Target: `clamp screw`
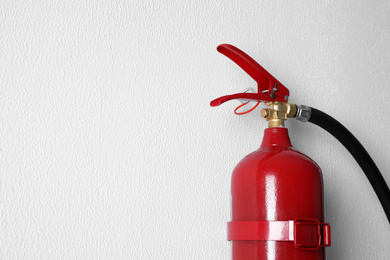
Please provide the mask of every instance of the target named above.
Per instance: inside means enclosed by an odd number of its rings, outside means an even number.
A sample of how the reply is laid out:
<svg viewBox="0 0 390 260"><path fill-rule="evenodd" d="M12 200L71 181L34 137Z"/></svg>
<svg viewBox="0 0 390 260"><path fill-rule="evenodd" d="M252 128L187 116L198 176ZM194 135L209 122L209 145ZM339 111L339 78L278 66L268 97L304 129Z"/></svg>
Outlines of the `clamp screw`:
<svg viewBox="0 0 390 260"><path fill-rule="evenodd" d="M273 100L275 97L275 93L278 89L277 88L277 84L276 82L272 90L272 93L270 93L270 96Z"/></svg>

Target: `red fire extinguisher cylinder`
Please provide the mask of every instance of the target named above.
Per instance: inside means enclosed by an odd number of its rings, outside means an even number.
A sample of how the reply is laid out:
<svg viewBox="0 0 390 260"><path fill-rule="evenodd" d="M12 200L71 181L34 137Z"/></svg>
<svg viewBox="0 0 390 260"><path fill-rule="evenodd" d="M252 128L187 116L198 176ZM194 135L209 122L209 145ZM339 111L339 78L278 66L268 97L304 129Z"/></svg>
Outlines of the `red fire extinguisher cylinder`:
<svg viewBox="0 0 390 260"><path fill-rule="evenodd" d="M233 260L297 259L304 260L325 259L325 253L323 247L330 244L329 224L324 224L322 175L319 167L313 160L293 148L290 142L287 128L277 127L265 129L263 141L259 149L242 159L233 171L232 180L232 221L228 225L228 239L232 240L233 254Z"/></svg>

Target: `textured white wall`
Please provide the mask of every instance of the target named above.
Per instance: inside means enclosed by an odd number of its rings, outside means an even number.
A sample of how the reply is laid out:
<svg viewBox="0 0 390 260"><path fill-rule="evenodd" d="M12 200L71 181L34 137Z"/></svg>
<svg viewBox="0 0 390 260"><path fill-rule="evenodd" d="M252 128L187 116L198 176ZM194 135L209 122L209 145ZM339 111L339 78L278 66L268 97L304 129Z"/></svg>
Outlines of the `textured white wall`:
<svg viewBox="0 0 390 260"><path fill-rule="evenodd" d="M230 218L230 175L233 168L243 156L259 147L266 124L256 112L240 117L232 113L238 102L234 101L217 108L209 108L209 101L224 94L235 93L257 84L238 67L214 48L221 43L231 43L247 52L290 89L292 102L316 107L334 116L346 125L366 147L390 183L390 144L388 108L390 104L390 1L331 1L172 1L7 1L0 3L0 104L1 110L0 259L230 259L230 244L226 240L226 223ZM292 121L289 125L291 139L295 147L310 156L321 166L324 175L326 208L326 220L332 223L332 247L327 249L328 259L387 259L390 254L390 227L371 187L356 163L343 147L327 133L312 125Z"/></svg>

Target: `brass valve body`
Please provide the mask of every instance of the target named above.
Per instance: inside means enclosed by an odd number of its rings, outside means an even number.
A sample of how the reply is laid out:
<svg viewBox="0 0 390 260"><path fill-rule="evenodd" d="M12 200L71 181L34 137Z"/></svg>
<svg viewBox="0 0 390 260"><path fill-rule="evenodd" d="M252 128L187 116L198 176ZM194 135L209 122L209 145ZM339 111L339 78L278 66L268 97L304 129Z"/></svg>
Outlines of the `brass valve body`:
<svg viewBox="0 0 390 260"><path fill-rule="evenodd" d="M270 102L264 103L268 106L270 106L270 108L266 108L262 109L260 114L263 118L267 120L269 124L269 127L284 127L284 121L295 116L296 112L296 105L294 104L283 102L276 101L274 102Z"/></svg>

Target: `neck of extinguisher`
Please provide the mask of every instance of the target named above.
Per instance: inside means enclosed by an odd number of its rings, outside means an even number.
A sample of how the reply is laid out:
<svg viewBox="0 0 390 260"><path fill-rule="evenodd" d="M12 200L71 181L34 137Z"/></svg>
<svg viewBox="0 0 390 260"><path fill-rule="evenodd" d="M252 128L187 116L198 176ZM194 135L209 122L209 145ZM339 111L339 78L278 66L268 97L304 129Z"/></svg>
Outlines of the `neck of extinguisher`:
<svg viewBox="0 0 390 260"><path fill-rule="evenodd" d="M292 146L288 133L288 129L283 127L273 127L265 129L264 134L263 140L261 146L261 147L280 146L287 146L291 147Z"/></svg>

